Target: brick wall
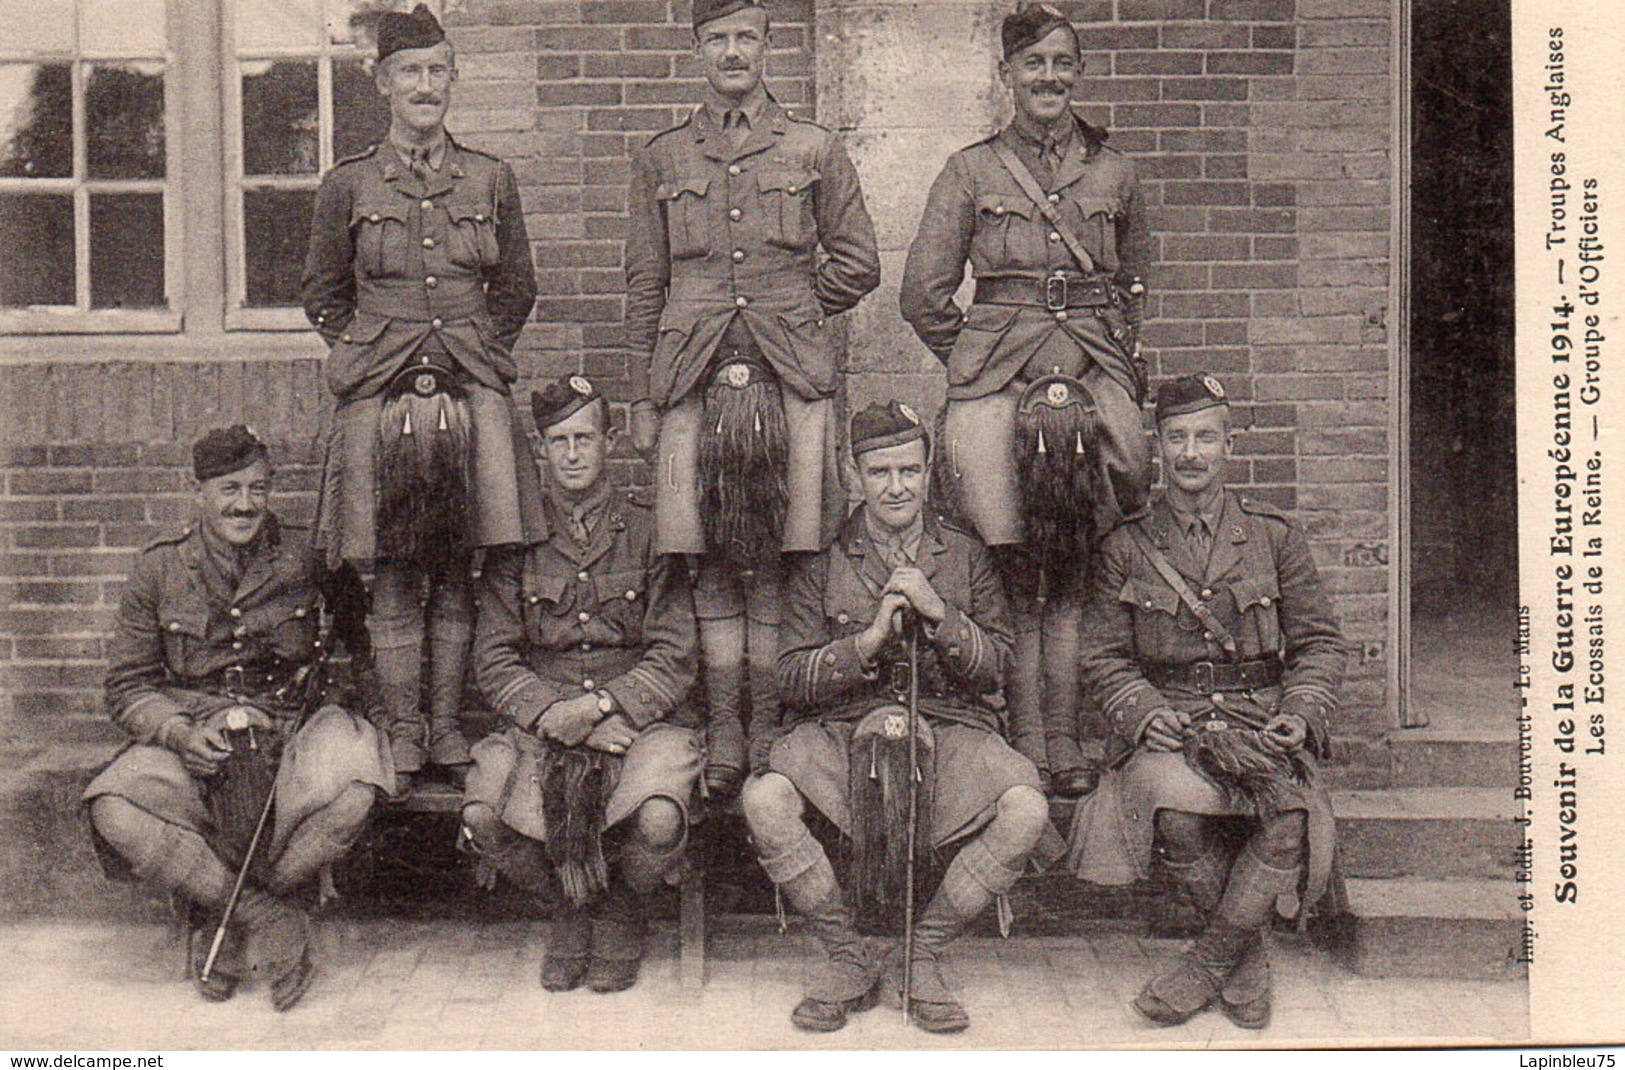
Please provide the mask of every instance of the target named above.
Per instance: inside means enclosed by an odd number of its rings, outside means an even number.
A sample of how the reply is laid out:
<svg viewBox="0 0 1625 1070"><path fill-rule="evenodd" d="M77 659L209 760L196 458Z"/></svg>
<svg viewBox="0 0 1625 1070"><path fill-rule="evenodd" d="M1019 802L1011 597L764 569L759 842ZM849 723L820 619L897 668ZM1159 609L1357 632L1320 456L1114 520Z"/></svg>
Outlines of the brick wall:
<svg viewBox="0 0 1625 1070"><path fill-rule="evenodd" d="M1355 730L1378 731L1391 723L1383 688L1389 582L1390 367L1387 340L1390 192L1388 4L1379 0L1077 0L1061 4L1082 28L1089 67L1078 96L1085 116L1114 130L1111 142L1140 163L1159 251L1147 343L1156 376L1208 368L1251 404L1239 477L1265 498L1293 508L1308 528L1349 630L1374 656L1356 661L1349 699ZM114 739L98 708L104 634L132 553L187 509L184 444L207 427L244 418L274 442L288 513L309 515L324 399L315 350L243 360L227 350L131 362L123 339L90 339L75 362L0 362L5 477L0 517L0 746ZM460 137L513 161L521 183L544 298L520 345L526 380L582 369L624 398L625 372L619 353L626 157L630 146L678 118L701 90L688 49L687 0L471 0L447 18L463 70L451 121ZM848 133L882 242L885 283L851 318L852 402L891 392L933 410L941 396L940 369L896 316L895 285L929 180L949 151L991 131L1008 107L991 83L998 18L1009 4L773 0L776 45L769 76L781 101L811 110Z"/></svg>

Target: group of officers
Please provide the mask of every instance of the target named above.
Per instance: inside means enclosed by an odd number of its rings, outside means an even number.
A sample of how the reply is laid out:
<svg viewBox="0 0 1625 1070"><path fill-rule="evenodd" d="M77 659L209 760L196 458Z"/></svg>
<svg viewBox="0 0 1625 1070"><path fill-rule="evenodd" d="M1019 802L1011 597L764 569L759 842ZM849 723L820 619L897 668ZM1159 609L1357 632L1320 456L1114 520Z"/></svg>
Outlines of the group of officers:
<svg viewBox="0 0 1625 1070"><path fill-rule="evenodd" d="M381 16L376 79L393 117L387 141L334 167L320 186L305 277L305 310L330 347L325 376L336 403L313 532L276 519L266 445L243 425L210 432L194 446L197 521L138 557L119 611L106 691L112 716L134 740L85 792L95 836L108 865L191 903L201 995L222 1001L255 974L285 1010L313 983L307 897L318 873L356 842L373 807L435 777L463 788L462 841L482 875L535 893L552 911L540 979L547 990L621 991L635 983L647 936L646 899L680 874L693 806L738 795L763 870L824 952L792 1022L829 1032L905 984L910 1020L932 1033L965 1030L970 1020L940 971L940 952L1026 871L1059 862L1094 884L1145 879L1156 857L1207 918L1191 949L1146 984L1133 1006L1154 1023L1177 1024L1214 1005L1240 1026L1263 1028L1271 1011L1265 935L1279 912L1304 916L1328 888L1332 816L1313 774L1328 745L1345 648L1305 539L1288 517L1224 487L1235 431L1224 385L1205 374L1165 381L1154 394L1163 491L1153 499L1138 338L1150 245L1131 165L1069 107L1083 64L1074 27L1048 5L1027 6L1003 20L1000 77L1016 105L1009 127L951 156L934 185L902 278L901 312L947 369L947 406L933 430L905 403L872 404L839 425L840 333L833 322L879 284L879 257L856 171L835 134L780 107L762 84L771 18L758 0L695 0L692 39L710 91L686 120L633 155L626 251L630 446L653 465L652 503L615 487L608 466L622 432L589 378L570 374L530 397L540 461L513 397L515 344L537 295L519 190L510 167L446 134L455 54L427 8ZM470 748L459 717L470 679L500 726ZM234 780L275 787L262 842L245 846L244 817L260 807ZM1067 845L1051 826L1047 794L1083 795ZM349 650L349 685L309 684L339 645ZM854 473L863 502L848 515L842 468ZM976 284L968 309L953 301L968 262Z"/></svg>

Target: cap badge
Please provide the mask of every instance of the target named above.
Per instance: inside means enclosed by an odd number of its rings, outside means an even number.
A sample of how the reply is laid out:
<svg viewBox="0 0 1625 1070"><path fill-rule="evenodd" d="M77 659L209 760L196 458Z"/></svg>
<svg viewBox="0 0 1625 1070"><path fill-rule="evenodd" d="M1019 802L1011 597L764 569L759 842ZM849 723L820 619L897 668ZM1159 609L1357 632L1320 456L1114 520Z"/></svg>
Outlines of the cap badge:
<svg viewBox="0 0 1625 1070"><path fill-rule="evenodd" d="M902 403L898 403L898 410L912 425L920 425L920 420L918 416L912 408L906 404Z"/></svg>
<svg viewBox="0 0 1625 1070"><path fill-rule="evenodd" d="M568 379L568 384L572 390L584 397L591 397L593 390L592 385L585 377L578 375L573 375Z"/></svg>
<svg viewBox="0 0 1625 1070"><path fill-rule="evenodd" d="M1205 388L1216 398L1220 400L1224 400L1226 396L1225 391L1221 383L1215 378L1211 376L1202 376L1202 382Z"/></svg>
<svg viewBox="0 0 1625 1070"><path fill-rule="evenodd" d="M907 720L902 714L887 714L884 718L882 724L882 733L885 738L893 740L905 738L907 734Z"/></svg>

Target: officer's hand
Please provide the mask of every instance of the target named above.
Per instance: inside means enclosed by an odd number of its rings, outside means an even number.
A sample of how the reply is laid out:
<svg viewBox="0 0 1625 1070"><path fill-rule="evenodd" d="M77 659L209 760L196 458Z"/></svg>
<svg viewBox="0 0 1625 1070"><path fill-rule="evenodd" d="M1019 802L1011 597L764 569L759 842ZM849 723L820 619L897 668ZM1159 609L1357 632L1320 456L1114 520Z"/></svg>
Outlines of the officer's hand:
<svg viewBox="0 0 1625 1070"><path fill-rule="evenodd" d="M911 604L906 596L900 592L890 591L882 594L874 620L867 629L858 635L856 642L860 659L866 664L872 663L891 640L902 632L904 614L911 609Z"/></svg>
<svg viewBox="0 0 1625 1070"><path fill-rule="evenodd" d="M1189 714L1167 707L1152 712L1147 721L1142 736L1146 750L1164 752L1181 750L1191 721Z"/></svg>
<svg viewBox="0 0 1625 1070"><path fill-rule="evenodd" d="M566 746L580 745L603 717L597 705L597 696L591 692L555 703L546 710L536 726L536 734Z"/></svg>
<svg viewBox="0 0 1625 1070"><path fill-rule="evenodd" d="M943 599L937 594L922 570L913 566L904 566L894 570L883 591L902 593L911 605L925 620L934 625L942 622L946 615L947 607Z"/></svg>
<svg viewBox="0 0 1625 1070"><path fill-rule="evenodd" d="M624 715L617 713L606 717L597 724L586 738L585 744L590 748L612 754L624 754L636 738L638 734Z"/></svg>
<svg viewBox="0 0 1625 1070"><path fill-rule="evenodd" d="M1261 734L1261 741L1263 745L1279 753L1289 754L1302 748L1307 738L1307 723L1304 718L1296 714L1278 713L1267 722Z"/></svg>
<svg viewBox="0 0 1625 1070"><path fill-rule="evenodd" d="M629 433L634 450L645 460L652 460L656 451L660 427L660 416L652 401L637 401L631 406L629 418Z"/></svg>
<svg viewBox="0 0 1625 1070"><path fill-rule="evenodd" d="M199 778L207 778L217 774L221 764L232 752L226 738L223 721L213 717L192 724L181 742L177 752L186 771L192 776Z"/></svg>

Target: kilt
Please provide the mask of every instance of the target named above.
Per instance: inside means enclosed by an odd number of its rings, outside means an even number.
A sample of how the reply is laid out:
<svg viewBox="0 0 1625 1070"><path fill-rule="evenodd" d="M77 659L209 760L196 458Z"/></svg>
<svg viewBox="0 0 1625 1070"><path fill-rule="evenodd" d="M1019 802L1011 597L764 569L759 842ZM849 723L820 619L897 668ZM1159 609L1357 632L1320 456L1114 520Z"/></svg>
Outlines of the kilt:
<svg viewBox="0 0 1625 1070"><path fill-rule="evenodd" d="M605 810L606 831L633 814L650 797L668 798L681 809L686 824L703 764L703 752L698 734L691 729L659 722L640 733L624 755L609 762L616 780ZM473 768L468 775L463 804L482 803L491 806L503 823L526 837L545 843L547 834L541 785L534 769L545 743L531 732L514 727L487 736L472 748Z"/></svg>
<svg viewBox="0 0 1625 1070"><path fill-rule="evenodd" d="M1034 765L993 732L957 723L932 721L936 742L933 812L930 816L933 846L941 846L970 835L992 820L998 799L1011 787L1026 786L1041 791L1039 774ZM791 780L797 790L845 835L850 835L849 779L850 745L856 722L807 722L801 723L774 743L769 758L769 768Z"/></svg>
<svg viewBox="0 0 1625 1070"><path fill-rule="evenodd" d="M292 834L306 818L328 806L353 783L369 784L387 795L393 788L394 771L387 742L369 722L331 704L316 711L284 749L276 781L277 801L267 859L277 859ZM86 788L82 798L87 804L104 795L118 796L162 820L205 836L212 831L201 782L186 771L179 757L168 749L147 745L132 745L120 753Z"/></svg>
<svg viewBox="0 0 1625 1070"><path fill-rule="evenodd" d="M482 547L535 541L544 530L540 480L523 424L518 417L512 399L472 381L463 382L473 430L469 546ZM343 560L369 565L376 559L376 524L377 494L375 453L380 414L385 400L380 394L339 404L334 414L326 448L317 513L317 539L332 566Z"/></svg>
<svg viewBox="0 0 1625 1070"><path fill-rule="evenodd" d="M1089 389L1104 427L1101 460L1105 486L1114 491L1096 507L1097 531L1108 531L1119 519L1143 506L1150 483L1150 447L1140 408L1123 382L1105 369L1122 365L1125 360L1096 318L1077 317L1063 330L1052 331L1025 362L1022 371L1000 389L968 398L948 398L945 417L946 488L959 510L990 547L1023 541L1021 499L1014 454L1016 408L1025 384L1056 369L1079 380Z"/></svg>

